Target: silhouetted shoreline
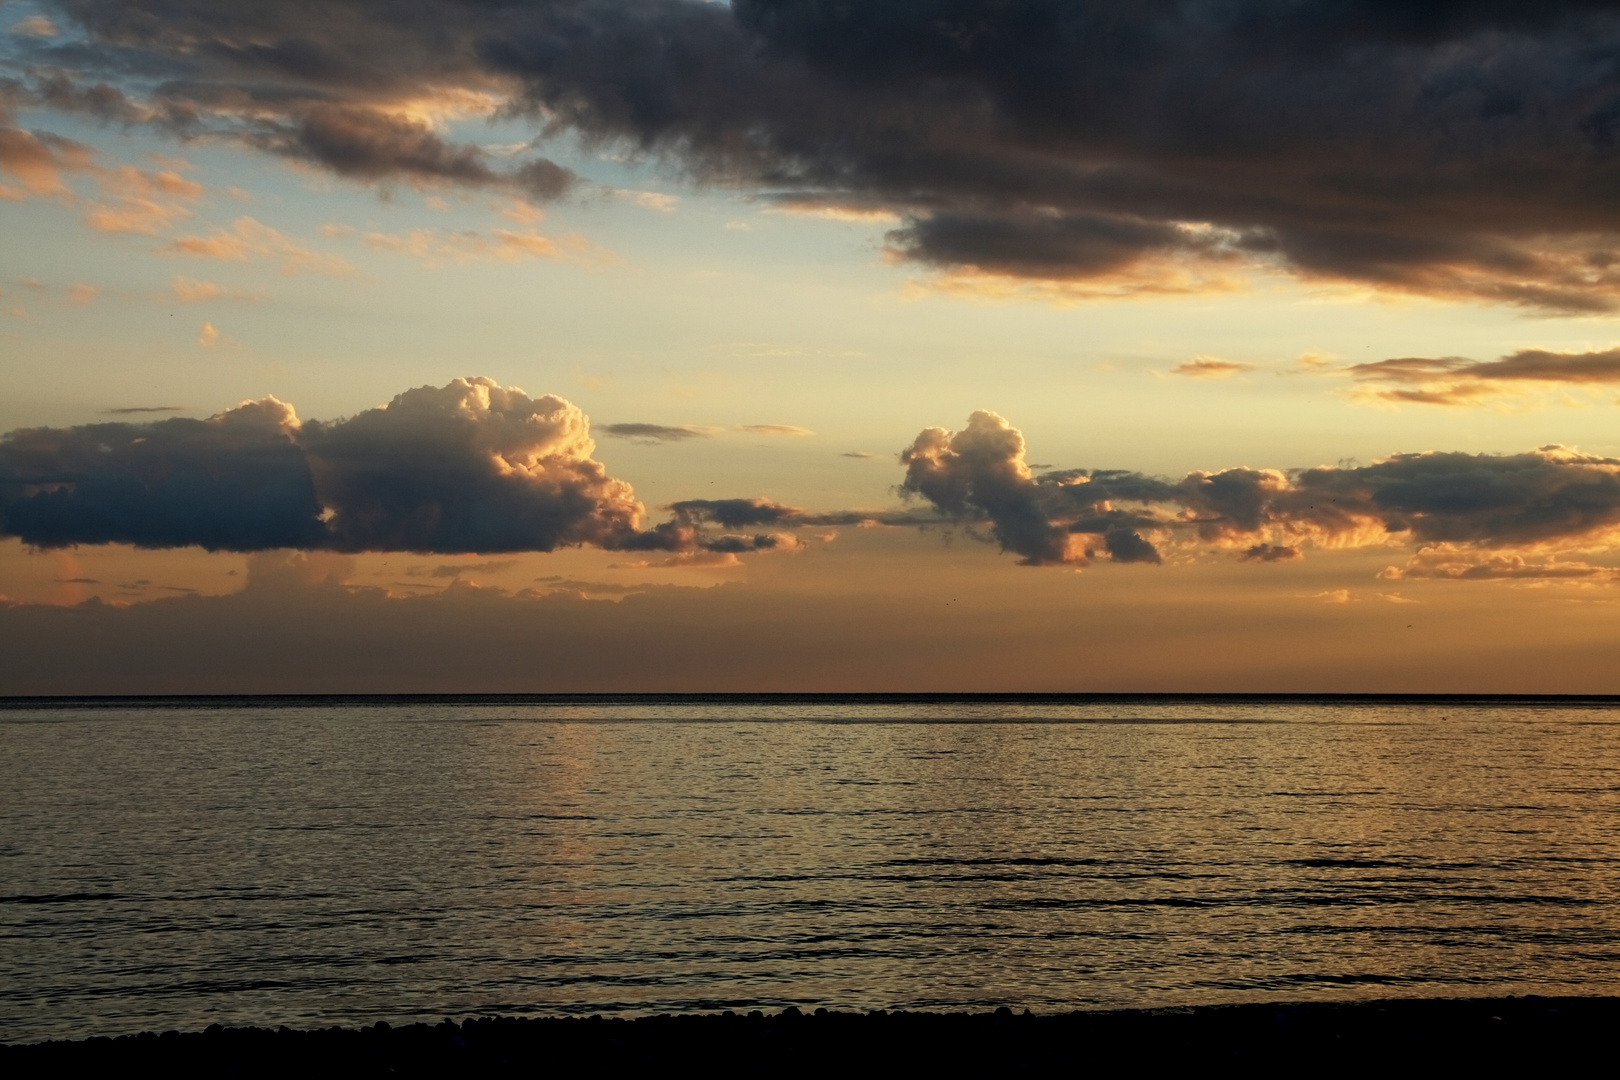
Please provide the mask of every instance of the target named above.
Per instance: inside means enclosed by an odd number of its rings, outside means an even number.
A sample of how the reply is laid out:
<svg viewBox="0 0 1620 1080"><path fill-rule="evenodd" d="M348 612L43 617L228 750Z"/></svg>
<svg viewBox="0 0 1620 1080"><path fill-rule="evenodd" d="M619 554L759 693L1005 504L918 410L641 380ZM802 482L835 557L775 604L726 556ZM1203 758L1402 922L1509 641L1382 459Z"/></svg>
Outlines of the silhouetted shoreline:
<svg viewBox="0 0 1620 1080"><path fill-rule="evenodd" d="M1289 1068L1334 1073L1357 1069L1520 1065L1542 1070L1606 1053L1620 1027L1620 997L1529 997L1253 1004L1040 1015L1024 1013L840 1012L663 1015L630 1019L489 1017L429 1024L304 1031L213 1027L199 1033L170 1032L0 1047L0 1070L11 1076L162 1073L171 1076L343 1075L348 1076L515 1075L555 1070L588 1075L644 1074L650 1070L682 1068L729 1075L808 1075L841 1072L1075 1070L1117 1065L1144 1068L1177 1065Z"/></svg>

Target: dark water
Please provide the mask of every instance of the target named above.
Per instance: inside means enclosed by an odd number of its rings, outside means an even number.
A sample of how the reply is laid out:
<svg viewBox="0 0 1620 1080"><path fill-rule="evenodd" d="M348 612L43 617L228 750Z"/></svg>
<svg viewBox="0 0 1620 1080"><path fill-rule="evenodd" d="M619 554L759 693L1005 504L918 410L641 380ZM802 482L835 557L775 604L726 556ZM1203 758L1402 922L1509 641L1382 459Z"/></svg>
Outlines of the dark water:
<svg viewBox="0 0 1620 1080"><path fill-rule="evenodd" d="M317 1025L499 1013L647 1012L772 1006L883 1008L1131 1006L1283 999L1620 991L1620 707L1606 703L860 700L671 701L216 702L0 709L0 1042L233 1023Z"/></svg>

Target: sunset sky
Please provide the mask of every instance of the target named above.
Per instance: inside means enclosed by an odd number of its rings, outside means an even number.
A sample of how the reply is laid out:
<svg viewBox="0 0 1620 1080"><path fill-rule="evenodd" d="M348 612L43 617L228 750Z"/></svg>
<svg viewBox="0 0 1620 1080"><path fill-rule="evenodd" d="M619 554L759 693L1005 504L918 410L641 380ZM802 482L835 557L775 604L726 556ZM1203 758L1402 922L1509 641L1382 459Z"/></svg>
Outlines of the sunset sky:
<svg viewBox="0 0 1620 1080"><path fill-rule="evenodd" d="M947 0L320 0L0 0L0 693L657 690L1620 692L1620 15L1600 3Z"/></svg>

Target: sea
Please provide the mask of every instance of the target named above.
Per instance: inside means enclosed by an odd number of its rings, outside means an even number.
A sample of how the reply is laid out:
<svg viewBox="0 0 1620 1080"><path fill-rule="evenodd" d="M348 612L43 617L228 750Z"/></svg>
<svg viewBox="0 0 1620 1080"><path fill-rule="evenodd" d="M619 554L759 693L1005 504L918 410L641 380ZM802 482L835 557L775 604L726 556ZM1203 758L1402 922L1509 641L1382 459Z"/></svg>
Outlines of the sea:
<svg viewBox="0 0 1620 1080"><path fill-rule="evenodd" d="M318 1027L495 1015L621 1015L784 1008L1056 1011L1256 1001L1620 993L1620 699L1107 696L694 696L0 699L0 1043L230 1025Z"/></svg>

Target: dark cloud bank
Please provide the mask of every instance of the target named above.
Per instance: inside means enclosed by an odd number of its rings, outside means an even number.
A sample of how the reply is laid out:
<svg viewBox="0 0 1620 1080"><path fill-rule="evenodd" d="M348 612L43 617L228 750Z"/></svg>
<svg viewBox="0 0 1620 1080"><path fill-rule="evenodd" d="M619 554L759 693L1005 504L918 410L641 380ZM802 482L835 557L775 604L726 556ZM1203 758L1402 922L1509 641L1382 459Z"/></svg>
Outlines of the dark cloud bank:
<svg viewBox="0 0 1620 1080"><path fill-rule="evenodd" d="M1411 568L1410 577L1579 577L1573 564L1520 565L1512 575L1468 568L1481 552L1599 550L1611 547L1620 519L1620 461L1553 446L1522 454L1497 455L1438 452L1402 454L1366 466L1195 472L1176 480L1117 470L1069 470L1036 474L1026 465L1024 435L996 413L980 411L959 432L927 428L901 456L907 471L902 491L921 496L951 518L988 523L1001 549L1018 554L1026 564L1083 564L1104 555L1116 562L1160 563L1163 542L1230 548L1242 560L1269 563L1298 560L1302 544L1331 548L1401 542L1423 553L1452 552L1445 574L1420 561ZM1608 573L1588 566L1586 577Z"/></svg>
<svg viewBox="0 0 1620 1080"><path fill-rule="evenodd" d="M1258 264L1313 278L1571 312L1614 310L1620 298L1620 13L1612 3L1467 0L900 0L878 4L816 0L367 0L224 4L209 0L61 0L62 38L28 40L7 99L168 128L180 136L225 136L353 178L493 188L545 199L566 193L577 178L542 157L509 163L474 145L450 141L401 103L486 93L541 134L572 133L674 162L697 181L744 187L791 204L892 212L901 222L889 242L899 256L942 270L1156 289L1194 287L1209 274Z"/></svg>
<svg viewBox="0 0 1620 1080"><path fill-rule="evenodd" d="M800 545L793 530L808 526L957 523L979 528L1027 564L1160 563L1171 553L1212 548L1258 564L1297 561L1306 549L1405 544L1415 550L1412 577L1581 577L1580 563L1502 563L1500 559L1608 549L1620 525L1620 461L1556 447L1505 455L1432 452L1397 455L1370 465L1287 470L1235 468L1168 479L1119 470L1033 471L1026 461L1024 435L995 412L975 412L961 431L926 428L903 453L901 494L921 498L930 512L808 511L761 498L688 499L668 505L669 519L650 527L630 485L595 460L589 420L579 408L556 396L533 397L483 377L406 391L385 405L338 421L300 421L290 405L269 397L202 420L184 418L17 430L0 437L0 532L41 548L108 543L248 552L281 549L442 553L548 551L579 544L620 551L731 555Z"/></svg>
<svg viewBox="0 0 1620 1080"><path fill-rule="evenodd" d="M594 455L588 417L574 405L553 395L536 398L480 377L402 392L388 404L343 420L300 422L291 406L272 398L249 402L204 420L175 418L143 423L109 422L62 429L20 429L0 436L0 532L40 547L119 542L153 548L195 545L214 551L257 551L280 548L344 551L485 552L547 551L584 544L612 550L731 553L782 546L792 538L768 532L716 536L709 527L816 524L832 519L769 503L743 500L677 503L671 520L644 529L642 507L628 482L611 477Z"/></svg>

